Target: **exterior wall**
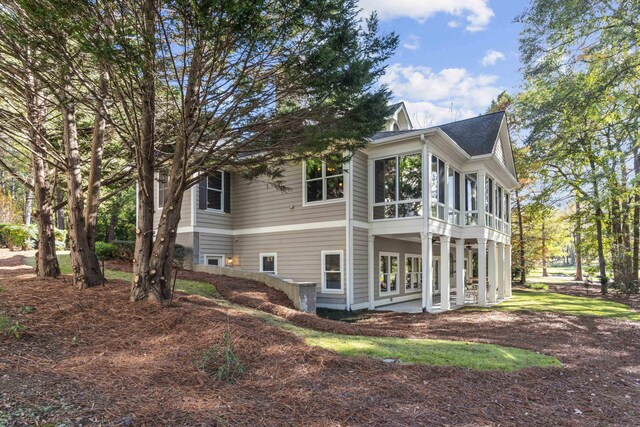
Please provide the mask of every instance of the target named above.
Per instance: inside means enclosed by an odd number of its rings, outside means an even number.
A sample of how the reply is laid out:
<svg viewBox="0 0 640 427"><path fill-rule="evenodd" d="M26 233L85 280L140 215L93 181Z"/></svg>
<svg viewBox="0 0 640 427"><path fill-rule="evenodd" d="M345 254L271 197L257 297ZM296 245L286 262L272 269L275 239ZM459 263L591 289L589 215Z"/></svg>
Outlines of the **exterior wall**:
<svg viewBox="0 0 640 427"><path fill-rule="evenodd" d="M352 177L353 181L353 219L357 221L368 222L368 216L368 156L362 152L358 152L353 158L353 173Z"/></svg>
<svg viewBox="0 0 640 427"><path fill-rule="evenodd" d="M231 210L233 218L233 228L237 230L242 229L250 229L260 227L279 226L341 220L345 220L345 204L344 199L334 202L303 206L303 164L290 164L285 167L283 179L290 191L283 192L264 183L255 181L253 182L234 176L232 180L232 199Z"/></svg>
<svg viewBox="0 0 640 427"><path fill-rule="evenodd" d="M186 227L191 226L191 212L190 208L191 204L191 191L189 188L184 194L180 212L181 218L178 227ZM157 208L157 199L153 202L156 203L156 207L153 220L154 228L156 228L159 223L160 218L163 211L163 208ZM155 180L155 189L157 195L158 184Z"/></svg>
<svg viewBox="0 0 640 427"><path fill-rule="evenodd" d="M306 230L287 232L255 234L236 236L235 251L237 258L237 268L259 273L259 253L277 253L277 276L299 282L317 282L317 306L328 305L336 305L345 306L345 294L328 294L322 293L322 270L321 251L336 250L343 250L343 280L346 285L345 266L346 268L345 227L326 229Z"/></svg>
<svg viewBox="0 0 640 427"><path fill-rule="evenodd" d="M199 193L197 185L193 188L193 193L195 201L193 207L195 210L195 214L196 224L193 226L200 228L209 228L227 230L232 230L232 219L234 215L233 204L234 195L233 186L233 182L238 179L232 175L231 204L231 213L220 212L208 209L199 209Z"/></svg>
<svg viewBox="0 0 640 427"><path fill-rule="evenodd" d="M353 263L354 293L353 291L354 299L353 304L360 304L368 302L368 288L369 284L368 259L368 230L362 228L354 227L353 234L353 242L354 258Z"/></svg>
<svg viewBox="0 0 640 427"><path fill-rule="evenodd" d="M234 238L230 235L213 234L201 232L198 235L198 251L196 259L198 264L205 264L205 255L223 255L226 257L234 257Z"/></svg>

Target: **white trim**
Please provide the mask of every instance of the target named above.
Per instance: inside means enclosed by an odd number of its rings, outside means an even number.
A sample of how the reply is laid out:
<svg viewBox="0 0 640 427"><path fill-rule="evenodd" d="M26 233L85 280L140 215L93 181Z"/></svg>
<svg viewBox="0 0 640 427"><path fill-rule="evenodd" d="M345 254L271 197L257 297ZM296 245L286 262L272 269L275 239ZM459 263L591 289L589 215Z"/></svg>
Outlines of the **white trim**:
<svg viewBox="0 0 640 427"><path fill-rule="evenodd" d="M406 295L390 298L379 299L374 302L374 308L376 307L388 305L396 303L409 301L414 300L420 300L420 295L416 293L411 293L413 294ZM356 304L352 306L352 310L357 310L366 308L370 307L368 303L359 303L361 304Z"/></svg>
<svg viewBox="0 0 640 427"><path fill-rule="evenodd" d="M320 308L324 308L338 310L346 310L346 304L342 303L343 304L329 303L322 303L318 302L317 304L316 302L316 307ZM367 307L362 307L365 308Z"/></svg>
<svg viewBox="0 0 640 427"><path fill-rule="evenodd" d="M228 235L232 236L270 233L296 231L311 230L330 228L338 228L346 226L346 220L336 220L334 221L327 221L286 225L240 229L235 230L204 227L179 227L177 231L179 233L198 232L208 234Z"/></svg>
<svg viewBox="0 0 640 427"><path fill-rule="evenodd" d="M191 186L191 210L190 214L191 220L191 226L194 227L196 226L196 211L197 207L196 202L196 185Z"/></svg>
<svg viewBox="0 0 640 427"><path fill-rule="evenodd" d="M395 291L382 291L380 286L380 282L378 280L378 292L380 297L386 296L390 296L399 294L400 290L400 257L399 253L395 252L389 252L379 251L376 257L378 260L378 275L375 277L379 277L381 273L380 267L381 265L380 261L380 257L384 256L393 257L395 256L397 259L397 266L396 289ZM389 275L391 275L391 269L390 258L389 261Z"/></svg>
<svg viewBox="0 0 640 427"><path fill-rule="evenodd" d="M367 222L362 221L352 220L352 223L353 227L358 228L367 229L367 231L370 227L369 223Z"/></svg>
<svg viewBox="0 0 640 427"><path fill-rule="evenodd" d="M261 273L272 274L277 275L278 268L277 263L277 252L272 252L274 253L260 253L259 256L259 270ZM264 271L263 268L263 257L268 257L266 256L270 256L274 257L274 270L273 272L269 271Z"/></svg>
<svg viewBox="0 0 640 427"><path fill-rule="evenodd" d="M353 234L353 181L354 174L353 157L351 157L346 171L343 166L344 187L346 204L345 208L346 216L346 263L345 267L346 285L346 302L347 310L349 310L354 300L354 248L353 243L354 239ZM323 277L324 280L324 272Z"/></svg>
<svg viewBox="0 0 640 427"><path fill-rule="evenodd" d="M406 281L407 271L406 272L407 259L408 257L420 259L420 262L422 266L421 271L423 267L422 256L421 254L405 253L404 260L404 276L403 280L404 290L405 294L417 292L421 292L422 287L421 284L422 275L422 271L419 272L420 279L418 282L418 287L416 288L411 287L411 288L407 290L406 285L407 285ZM418 272L412 271L411 274L414 274ZM413 260L412 262L412 269L413 267Z"/></svg>
<svg viewBox="0 0 640 427"><path fill-rule="evenodd" d="M307 194L306 165L307 161L306 160L302 162L302 207L308 207L333 203L344 202L346 198L345 195L345 176L344 163L342 166L342 174L326 176L326 161L321 159L322 167L321 177L312 180L322 180L323 195L323 199L318 201L307 202ZM343 195L341 198L327 199L327 179L338 177L342 175L343 185Z"/></svg>
<svg viewBox="0 0 640 427"><path fill-rule="evenodd" d="M321 289L322 293L333 294L344 294L345 292L344 251L340 250L322 250L321 253ZM340 290L330 289L326 289L325 264L325 255L340 255L340 264L341 286ZM346 306L349 306L348 301Z"/></svg>
<svg viewBox="0 0 640 427"><path fill-rule="evenodd" d="M210 175L206 175L205 180L206 178L206 189L205 191L207 199L205 204L206 208L205 211L210 212L220 213L225 214L225 175L224 171L220 170L216 170L211 173L219 172L221 175L221 188L220 190L213 188L211 190L219 192L221 199L220 203L221 209L209 208L208 204L209 178Z"/></svg>
<svg viewBox="0 0 640 427"><path fill-rule="evenodd" d="M222 263L217 266L225 267L226 265L225 261L226 259L225 254L203 254L203 257L204 265L209 265L207 262L207 258L220 258L222 259Z"/></svg>

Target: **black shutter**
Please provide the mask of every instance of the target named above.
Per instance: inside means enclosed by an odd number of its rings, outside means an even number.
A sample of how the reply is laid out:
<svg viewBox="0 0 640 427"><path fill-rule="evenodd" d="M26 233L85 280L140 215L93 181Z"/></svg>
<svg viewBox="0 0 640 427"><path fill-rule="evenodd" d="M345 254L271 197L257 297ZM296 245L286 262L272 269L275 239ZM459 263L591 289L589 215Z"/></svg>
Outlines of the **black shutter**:
<svg viewBox="0 0 640 427"><path fill-rule="evenodd" d="M231 201L231 174L228 172L223 172L224 176L223 183L224 181L224 212L226 213L230 213Z"/></svg>
<svg viewBox="0 0 640 427"><path fill-rule="evenodd" d="M200 181L198 185L199 195L199 199L198 208L203 210L207 208L207 179L206 177Z"/></svg>

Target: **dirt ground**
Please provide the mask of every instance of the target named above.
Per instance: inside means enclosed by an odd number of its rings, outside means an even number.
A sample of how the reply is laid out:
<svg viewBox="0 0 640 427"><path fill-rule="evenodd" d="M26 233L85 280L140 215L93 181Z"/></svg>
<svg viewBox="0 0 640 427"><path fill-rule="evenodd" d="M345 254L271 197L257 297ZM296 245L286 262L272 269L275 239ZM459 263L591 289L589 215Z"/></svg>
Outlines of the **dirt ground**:
<svg viewBox="0 0 640 427"><path fill-rule="evenodd" d="M41 280L34 277L21 255L7 254L0 262L0 316L8 316L26 326L22 340L0 333L0 425L64 425L271 426L330 426L507 425L552 426L639 425L640 415L640 324L617 320L527 312L450 312L438 315L381 313L362 323L348 324L295 312L281 293L255 283L185 272L181 277L205 279L215 284L225 299L281 315L301 325L343 333L439 338L485 342L525 348L556 356L565 364L561 369L532 368L512 373L471 371L466 369L388 364L365 358L343 358L329 351L307 347L300 338L256 318L196 296L181 296L172 307L162 308L152 304L127 302L128 283L113 281L103 287L82 291L73 290L69 279ZM228 323L236 354L247 370L236 382L224 383L198 369L194 363L214 344L220 344Z"/></svg>

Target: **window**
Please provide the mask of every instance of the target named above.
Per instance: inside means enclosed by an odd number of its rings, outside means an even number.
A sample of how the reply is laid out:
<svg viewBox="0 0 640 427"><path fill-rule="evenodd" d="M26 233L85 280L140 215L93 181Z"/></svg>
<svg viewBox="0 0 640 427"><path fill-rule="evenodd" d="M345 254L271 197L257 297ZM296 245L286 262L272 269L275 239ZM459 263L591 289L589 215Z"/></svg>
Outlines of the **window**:
<svg viewBox="0 0 640 427"><path fill-rule="evenodd" d="M215 210L222 210L223 196L223 181L224 179L222 171L218 171L207 177L207 208Z"/></svg>
<svg viewBox="0 0 640 427"><path fill-rule="evenodd" d="M260 253L260 272L273 274L277 274L277 253Z"/></svg>
<svg viewBox="0 0 640 427"><path fill-rule="evenodd" d="M341 163L332 161L322 161L318 159L306 161L304 165L305 173L305 203L311 203L342 199L343 197L343 186L344 182L343 171L343 167Z"/></svg>
<svg viewBox="0 0 640 427"><path fill-rule="evenodd" d="M387 253L381 252L379 258L379 291L381 295L398 292L398 266L399 254Z"/></svg>
<svg viewBox="0 0 640 427"><path fill-rule="evenodd" d="M205 177L199 182L198 195L198 209L220 212L230 213L231 203L231 173L223 171L217 171Z"/></svg>
<svg viewBox="0 0 640 427"><path fill-rule="evenodd" d="M389 219L422 216L422 158L420 154L410 154L412 155L398 156L376 160L374 171L374 196L373 219Z"/></svg>
<svg viewBox="0 0 640 427"><path fill-rule="evenodd" d="M206 266L207 265L214 266L224 266L224 255L205 255L204 257Z"/></svg>
<svg viewBox="0 0 640 427"><path fill-rule="evenodd" d="M445 193L446 189L445 184L445 162L435 156L431 156L431 216L439 219L444 220L445 216Z"/></svg>
<svg viewBox="0 0 640 427"><path fill-rule="evenodd" d="M330 293L343 293L343 276L342 272L343 266L343 251L322 251L322 291Z"/></svg>
<svg viewBox="0 0 640 427"><path fill-rule="evenodd" d="M496 228L500 231L502 231L503 205L503 199L502 195L503 189L499 186L496 185Z"/></svg>
<svg viewBox="0 0 640 427"><path fill-rule="evenodd" d="M477 173L465 174L465 204L466 218L465 225L477 225L478 221L477 191Z"/></svg>
<svg viewBox="0 0 640 427"><path fill-rule="evenodd" d="M486 175L485 180L485 226L489 227L493 227L494 198L494 191L493 187L494 183L493 179Z"/></svg>
<svg viewBox="0 0 640 427"><path fill-rule="evenodd" d="M405 257L405 288L407 291L420 289L422 282L422 260L421 256L408 254Z"/></svg>
<svg viewBox="0 0 640 427"><path fill-rule="evenodd" d="M448 222L454 224L460 225L460 210L461 204L460 197L461 199L460 184L460 173L449 167L448 174Z"/></svg>
<svg viewBox="0 0 640 427"><path fill-rule="evenodd" d="M163 208L169 187L169 179L168 174L164 172L160 172L158 175L158 190L157 205L158 209Z"/></svg>

